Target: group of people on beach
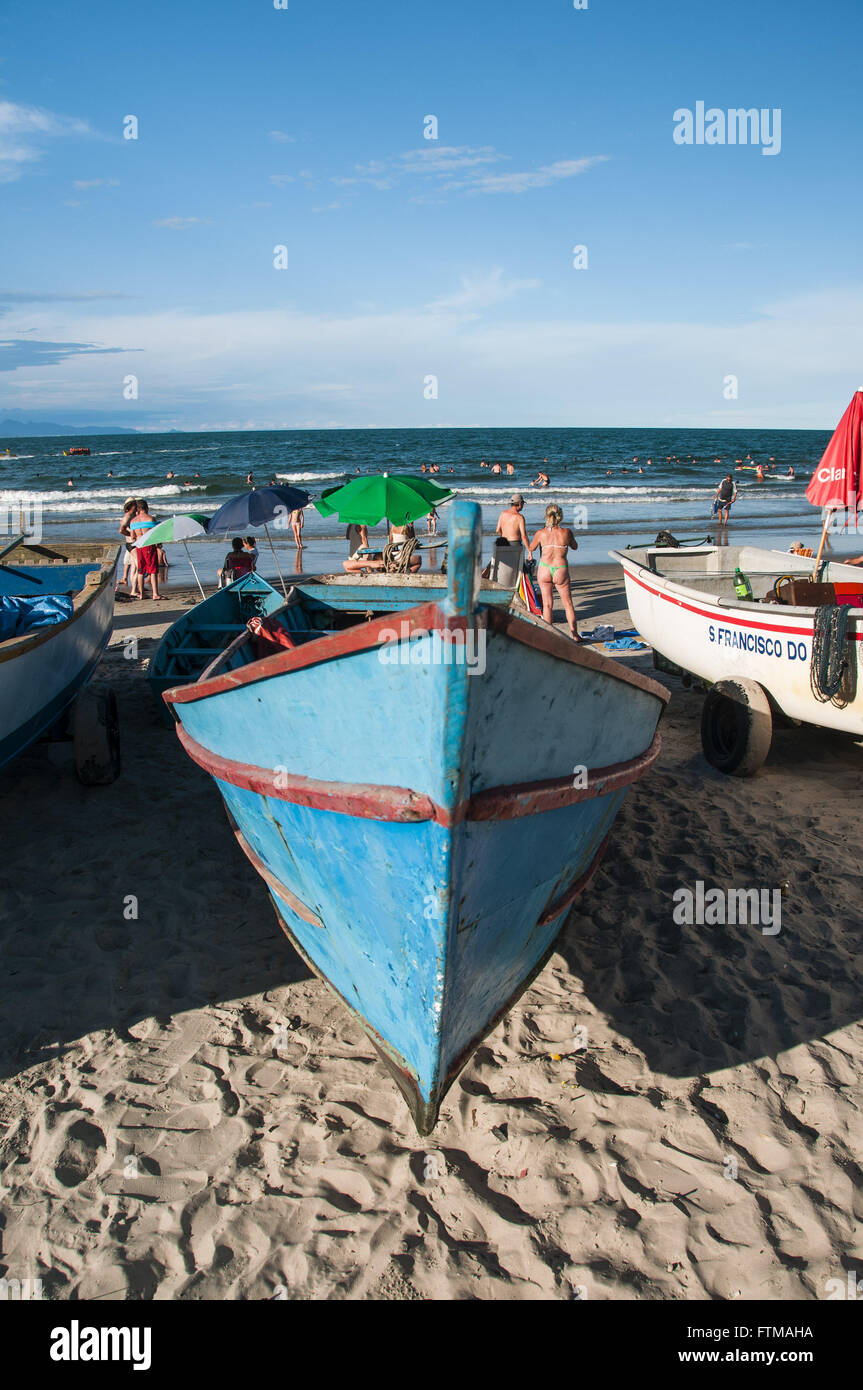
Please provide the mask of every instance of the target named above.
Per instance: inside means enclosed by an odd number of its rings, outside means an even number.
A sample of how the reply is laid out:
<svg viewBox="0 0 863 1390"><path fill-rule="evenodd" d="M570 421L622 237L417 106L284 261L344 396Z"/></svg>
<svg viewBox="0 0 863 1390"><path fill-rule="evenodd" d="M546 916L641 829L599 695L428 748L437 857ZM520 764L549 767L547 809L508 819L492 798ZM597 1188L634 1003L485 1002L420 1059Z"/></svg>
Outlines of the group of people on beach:
<svg viewBox="0 0 863 1390"><path fill-rule="evenodd" d="M545 508L545 523L529 541L523 513L525 502L522 493L514 493L509 507L500 513L496 530L496 546L524 550L528 564L532 561L534 550L540 550L541 558L537 564L536 571L542 602L542 615L545 622L552 623L555 592L561 601L571 635L576 642L580 640L572 597L567 552L577 550L578 544L571 529L563 526L563 512L559 505L551 503Z"/></svg>
<svg viewBox="0 0 863 1390"><path fill-rule="evenodd" d="M154 601L161 601L165 597L159 591L159 579L167 576L168 562L162 545L138 545L146 533L156 526L145 499L128 497L124 503L123 516L119 529L126 542L123 570L116 589L128 583L130 599L144 600L144 580L148 578L151 588L151 596Z"/></svg>

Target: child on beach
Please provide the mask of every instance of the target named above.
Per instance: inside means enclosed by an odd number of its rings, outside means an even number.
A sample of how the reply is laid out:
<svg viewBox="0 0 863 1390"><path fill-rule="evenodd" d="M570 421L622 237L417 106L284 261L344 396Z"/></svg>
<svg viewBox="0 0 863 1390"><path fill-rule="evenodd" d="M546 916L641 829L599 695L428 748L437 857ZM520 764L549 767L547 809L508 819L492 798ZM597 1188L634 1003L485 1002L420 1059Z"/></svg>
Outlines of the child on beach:
<svg viewBox="0 0 863 1390"><path fill-rule="evenodd" d="M122 520L118 531L126 541L122 573L117 583L117 590L121 585L129 583L130 596L134 596L137 584L137 553L130 530L130 523L134 517L137 510L137 503L135 499L130 497L124 503Z"/></svg>
<svg viewBox="0 0 863 1390"><path fill-rule="evenodd" d="M254 538L250 536L243 538L243 551L252 559L252 571L256 570L259 556L258 550Z"/></svg>

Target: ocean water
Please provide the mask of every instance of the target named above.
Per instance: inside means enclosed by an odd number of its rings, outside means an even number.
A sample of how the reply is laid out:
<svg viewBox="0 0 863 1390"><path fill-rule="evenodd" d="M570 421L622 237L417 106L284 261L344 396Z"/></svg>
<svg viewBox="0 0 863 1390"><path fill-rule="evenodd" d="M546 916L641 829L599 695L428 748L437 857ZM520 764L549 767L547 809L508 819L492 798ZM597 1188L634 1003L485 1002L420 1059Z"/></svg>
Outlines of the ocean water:
<svg viewBox="0 0 863 1390"><path fill-rule="evenodd" d="M435 481L482 505L486 546L490 549L498 515L515 489L525 494L528 534L541 525L548 501L559 502L580 543L574 563L604 561L610 548L651 539L665 527L681 538L716 534L710 508L719 478L731 470L740 490L728 538L784 550L795 540L817 541L820 516L807 502L804 489L830 437L830 431L635 429L531 429L343 430L101 435L89 439L17 438L0 441L14 457L0 457L0 527L7 535L38 512L45 539L115 537L126 495L146 496L156 517L192 510L210 514L244 487L250 470L259 485L275 479L305 488L314 500L323 490L360 474L388 471L419 474L422 462L441 465ZM292 542L275 532L278 547L307 573L333 568L346 553L343 527L309 507L305 514L305 551L297 563ZM214 576L226 547L221 541L196 544L194 555L207 577ZM185 582L190 576L182 547L171 548L172 580ZM737 470L738 464L772 463L776 472L759 485L753 472ZM833 538L836 552L863 550L855 538ZM63 457L68 444L90 444L90 457ZM549 489L530 486L540 466L551 476ZM514 465L514 476L491 474L494 462ZM440 512L439 532L446 531L446 505Z"/></svg>

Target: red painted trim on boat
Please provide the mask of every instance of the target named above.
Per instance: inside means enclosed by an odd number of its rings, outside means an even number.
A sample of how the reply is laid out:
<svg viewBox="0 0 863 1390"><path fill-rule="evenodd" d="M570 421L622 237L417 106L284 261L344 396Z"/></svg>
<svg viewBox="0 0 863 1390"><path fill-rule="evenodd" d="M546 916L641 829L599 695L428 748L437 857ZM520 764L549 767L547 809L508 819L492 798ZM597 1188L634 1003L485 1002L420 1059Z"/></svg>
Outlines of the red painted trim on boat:
<svg viewBox="0 0 863 1390"><path fill-rule="evenodd" d="M498 787L474 795L450 812L428 797L405 788L324 781L290 773L276 771L227 759L206 749L178 723L177 734L189 757L216 779L257 794L316 809L387 822L434 822L448 827L463 821L511 820L583 802L622 788L644 775L659 754L662 740L657 732L648 750L629 760L589 771L587 787L575 787L572 775L547 781Z"/></svg>
<svg viewBox="0 0 863 1390"><path fill-rule="evenodd" d="M430 602L405 612L389 614L370 622L361 622L350 628L322 636L297 648L255 661L234 671L229 671L189 685L173 687L162 695L167 704L192 702L259 681L381 646L387 641L384 634L407 625L409 634L417 629L430 630L444 626L458 627L458 620L443 622L438 603Z"/></svg>
<svg viewBox="0 0 863 1390"><path fill-rule="evenodd" d="M595 670L648 692L666 704L670 693L654 680L584 646L540 622L506 610L486 608L475 618L448 615L438 602L429 602L411 610L390 614L317 639L291 651L287 651L250 663L246 666L164 692L163 698L168 704L192 702L245 685L381 646L388 638L384 635L397 630L400 640L406 640L416 631L462 631L484 625L530 647L571 663Z"/></svg>
<svg viewBox="0 0 863 1390"><path fill-rule="evenodd" d="M443 820L446 814L432 799L403 788L325 781L263 768L223 758L199 745L179 723L177 734L187 753L196 763L218 780L248 791L316 809L342 813L357 817L396 822Z"/></svg>
<svg viewBox="0 0 863 1390"><path fill-rule="evenodd" d="M508 610L488 609L488 624L490 629L504 633L511 639L564 661L600 672L650 693L666 704L670 697L670 692L656 681L615 661L586 645L573 642L570 637L559 632L538 619L530 619Z"/></svg>
<svg viewBox="0 0 863 1390"><path fill-rule="evenodd" d="M804 628L787 626L777 623L762 623L750 619L733 617L721 608L720 611L704 609L688 603L677 597L666 589L654 587L646 582L634 571L625 569L625 573L634 583L654 596L694 614L712 619L717 622L729 623L746 628L791 635L812 637L813 631L812 626ZM863 632L846 633L847 640L863 641Z"/></svg>
<svg viewBox="0 0 863 1390"><path fill-rule="evenodd" d="M544 910L538 921L537 926L541 928L547 925L569 908L587 887L598 869L603 858L611 835L610 830L603 840L597 852L586 871L581 874L560 897L550 902Z"/></svg>
<svg viewBox="0 0 863 1390"><path fill-rule="evenodd" d="M475 794L460 809L458 818L473 821L514 819L580 803L617 790L644 776L658 756L661 749L661 736L657 731L649 748L635 758L589 771L587 787L575 787L572 774L562 778L497 787Z"/></svg>
<svg viewBox="0 0 863 1390"><path fill-rule="evenodd" d="M320 916L304 903L273 874L245 838L240 830L233 824L233 832L240 847L256 871L268 885L276 896L288 906L302 920L313 926L324 929L324 924Z"/></svg>

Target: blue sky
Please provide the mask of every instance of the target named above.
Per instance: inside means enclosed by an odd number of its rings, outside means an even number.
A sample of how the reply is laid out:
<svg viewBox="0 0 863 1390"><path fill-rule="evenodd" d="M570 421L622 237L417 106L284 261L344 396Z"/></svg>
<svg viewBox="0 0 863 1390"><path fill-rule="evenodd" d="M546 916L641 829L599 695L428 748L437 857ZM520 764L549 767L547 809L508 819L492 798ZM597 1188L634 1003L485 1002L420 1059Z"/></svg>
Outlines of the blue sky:
<svg viewBox="0 0 863 1390"><path fill-rule="evenodd" d="M832 427L863 375L859 78L855 61L863 32L860 0L757 0L698 6L689 0L589 0L585 11L564 0L439 0L433 7L389 0L293 0L281 11L269 0L151 0L135 7L94 0L81 7L6 0L0 20L0 408L64 420L105 420L145 428L508 425L670 425ZM673 138L675 110L709 107L781 109L781 152L770 157L757 145L677 145ZM138 140L123 140L124 116L138 117ZM588 247L588 269L573 269L574 245ZM273 268L274 246L288 246L288 269ZM438 140L423 139L425 116L438 117ZM123 398L127 375L136 375L138 399ZM437 398L423 395L427 376L437 377Z"/></svg>

